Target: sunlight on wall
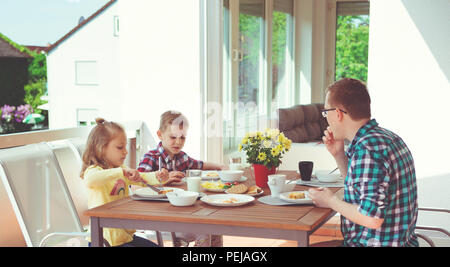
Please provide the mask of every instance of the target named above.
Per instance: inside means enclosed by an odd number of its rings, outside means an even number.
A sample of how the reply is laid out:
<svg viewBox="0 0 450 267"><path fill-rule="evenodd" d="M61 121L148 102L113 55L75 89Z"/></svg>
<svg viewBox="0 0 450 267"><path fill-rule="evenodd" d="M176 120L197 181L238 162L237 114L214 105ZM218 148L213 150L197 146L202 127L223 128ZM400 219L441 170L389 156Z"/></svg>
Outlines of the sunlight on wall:
<svg viewBox="0 0 450 267"><path fill-rule="evenodd" d="M448 32L448 16L444 15L440 16L438 10L449 8L449 1L433 1L427 5L417 0L396 1L371 1L371 22L369 50L369 79L368 84L372 99L372 108L374 116L382 126L392 130L401 136L408 145L414 156L418 178L450 173L450 166L448 162L448 151L450 151L450 141L445 137L450 130L450 126L447 122L448 104L450 97L450 89L448 78L449 60L442 68L437 61L441 58L448 58L449 53L448 49L437 49L431 50L435 42L450 43ZM439 38L429 38L438 34Z"/></svg>

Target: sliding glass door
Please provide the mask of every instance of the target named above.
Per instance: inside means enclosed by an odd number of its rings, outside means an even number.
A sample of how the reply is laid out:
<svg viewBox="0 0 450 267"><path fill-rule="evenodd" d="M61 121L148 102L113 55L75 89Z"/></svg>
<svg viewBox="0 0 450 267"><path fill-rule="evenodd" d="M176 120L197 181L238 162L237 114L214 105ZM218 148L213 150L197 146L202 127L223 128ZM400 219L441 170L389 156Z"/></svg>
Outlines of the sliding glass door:
<svg viewBox="0 0 450 267"><path fill-rule="evenodd" d="M293 0L224 0L223 11L223 85L224 135L223 142L225 153L236 151L240 141L247 132L265 129L270 126L269 122L276 112L276 108L290 106L296 101L292 98L294 88L291 77L293 77Z"/></svg>

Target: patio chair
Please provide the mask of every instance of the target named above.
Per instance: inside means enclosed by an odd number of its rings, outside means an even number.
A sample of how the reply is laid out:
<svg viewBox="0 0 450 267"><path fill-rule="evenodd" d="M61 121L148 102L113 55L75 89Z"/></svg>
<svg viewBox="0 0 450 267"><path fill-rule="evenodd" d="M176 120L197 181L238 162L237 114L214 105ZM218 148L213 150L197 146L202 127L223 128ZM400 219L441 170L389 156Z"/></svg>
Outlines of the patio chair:
<svg viewBox="0 0 450 267"><path fill-rule="evenodd" d="M64 177L70 193L74 202L77 212L82 223L86 228L89 224L89 218L82 213L88 209L87 204L87 194L86 189L79 176L82 166L82 159L81 157L83 153L86 141L80 138L66 139L63 145L57 143L52 146L52 143L49 143L60 165L63 172L63 177ZM135 234L147 239L156 240L159 246L164 246L164 240L172 240L172 236L163 235L158 231L138 231Z"/></svg>
<svg viewBox="0 0 450 267"><path fill-rule="evenodd" d="M73 237L84 237L89 234L84 230L69 191L65 182L62 171L53 152L46 143L40 143L0 150L0 177L7 192L8 197L12 205L27 246L42 246L46 244L57 245L65 244L70 245L78 244L78 240L73 243Z"/></svg>
<svg viewBox="0 0 450 267"><path fill-rule="evenodd" d="M450 241L450 234L447 230L440 227L434 226L429 226L417 225L416 228L416 234L418 238L426 242L429 246L433 247L437 247L434 239L442 239L443 236L447 241L446 245L447 247ZM449 215L450 211L450 210L446 209L434 208L419 208L419 213L420 211L425 212L433 212L435 215L440 214L440 215L445 214ZM423 242L420 242L422 247Z"/></svg>

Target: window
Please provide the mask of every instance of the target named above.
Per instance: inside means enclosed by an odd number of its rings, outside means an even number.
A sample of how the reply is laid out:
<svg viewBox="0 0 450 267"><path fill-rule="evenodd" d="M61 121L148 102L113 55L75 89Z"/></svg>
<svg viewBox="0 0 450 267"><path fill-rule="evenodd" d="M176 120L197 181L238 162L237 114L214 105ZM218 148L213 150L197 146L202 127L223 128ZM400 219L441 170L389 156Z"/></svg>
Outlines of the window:
<svg viewBox="0 0 450 267"><path fill-rule="evenodd" d="M98 71L97 62L95 61L76 61L75 64L75 84L78 85L98 85Z"/></svg>
<svg viewBox="0 0 450 267"><path fill-rule="evenodd" d="M358 79L367 82L368 53L369 31L369 2L337 2L336 11L336 32L335 81L345 77Z"/></svg>

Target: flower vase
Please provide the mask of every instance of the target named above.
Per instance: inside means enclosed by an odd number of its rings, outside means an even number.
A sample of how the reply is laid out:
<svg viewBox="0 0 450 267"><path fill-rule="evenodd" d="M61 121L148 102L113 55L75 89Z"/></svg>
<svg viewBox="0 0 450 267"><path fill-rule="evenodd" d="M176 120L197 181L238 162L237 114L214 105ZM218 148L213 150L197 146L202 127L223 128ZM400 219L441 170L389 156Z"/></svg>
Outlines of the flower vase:
<svg viewBox="0 0 450 267"><path fill-rule="evenodd" d="M266 166L258 164L253 164L254 173L255 177L255 182L258 187L262 188L266 188L269 186L267 185L268 179L268 175L270 175L275 174L276 170L276 168L275 166L270 169L269 170Z"/></svg>

